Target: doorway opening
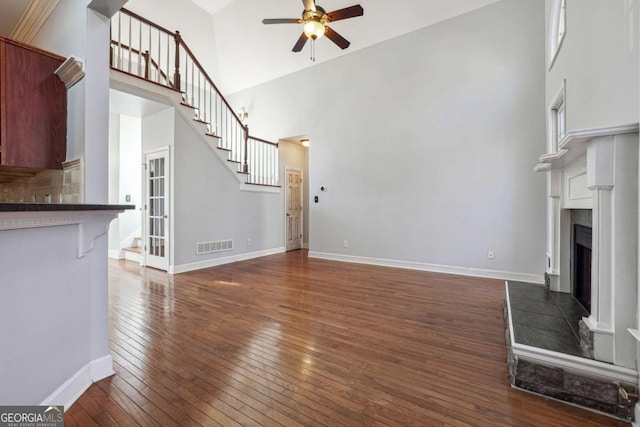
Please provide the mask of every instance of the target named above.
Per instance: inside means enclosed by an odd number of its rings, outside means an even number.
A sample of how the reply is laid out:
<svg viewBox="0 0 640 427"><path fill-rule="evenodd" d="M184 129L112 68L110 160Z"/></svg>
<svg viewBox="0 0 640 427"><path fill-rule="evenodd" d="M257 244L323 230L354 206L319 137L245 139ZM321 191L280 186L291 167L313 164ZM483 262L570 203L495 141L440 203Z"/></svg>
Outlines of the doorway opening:
<svg viewBox="0 0 640 427"><path fill-rule="evenodd" d="M282 180L285 190L284 205L284 225L285 233L284 237L286 250L289 251L303 248L309 249L309 136L303 135L281 139L279 140L279 144L283 176Z"/></svg>

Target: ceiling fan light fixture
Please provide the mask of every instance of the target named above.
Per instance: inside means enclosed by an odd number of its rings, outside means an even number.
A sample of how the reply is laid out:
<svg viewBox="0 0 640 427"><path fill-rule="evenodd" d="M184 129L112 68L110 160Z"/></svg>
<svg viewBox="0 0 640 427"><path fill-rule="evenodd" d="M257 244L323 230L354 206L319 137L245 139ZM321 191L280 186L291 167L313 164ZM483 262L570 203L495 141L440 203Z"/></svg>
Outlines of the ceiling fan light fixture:
<svg viewBox="0 0 640 427"><path fill-rule="evenodd" d="M326 28L322 23L316 20L312 20L304 24L303 30L305 35L310 38L314 40L320 38L325 34Z"/></svg>

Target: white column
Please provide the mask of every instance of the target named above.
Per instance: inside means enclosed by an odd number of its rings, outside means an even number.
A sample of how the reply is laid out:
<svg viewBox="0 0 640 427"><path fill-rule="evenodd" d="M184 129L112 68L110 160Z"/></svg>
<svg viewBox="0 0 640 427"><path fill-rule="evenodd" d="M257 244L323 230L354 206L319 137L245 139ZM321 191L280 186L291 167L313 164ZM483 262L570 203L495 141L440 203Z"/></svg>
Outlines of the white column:
<svg viewBox="0 0 640 427"><path fill-rule="evenodd" d="M612 235L612 258L613 305L614 329L615 333L614 352L614 363L619 366L632 367L636 366L635 347L635 341L627 332L628 328L634 327L638 310L637 299L637 266L638 241L637 237L638 229L638 134L623 134L614 136L614 174L615 186L612 203L613 212Z"/></svg>
<svg viewBox="0 0 640 427"><path fill-rule="evenodd" d="M547 209L547 260L546 271L550 279L550 290L555 291L561 291L560 276L560 227L561 201L560 197L561 191L561 170L553 169L547 174L547 192L548 196Z"/></svg>
<svg viewBox="0 0 640 427"><path fill-rule="evenodd" d="M593 195L592 254L591 313L589 318L585 319L585 323L594 334L594 358L601 361L614 363L613 291L612 274L612 207L613 173L613 136L593 138L587 144L587 184Z"/></svg>
<svg viewBox="0 0 640 427"><path fill-rule="evenodd" d="M626 329L636 327L638 307L637 272L638 246L638 133L595 138L587 143L587 178L589 186L593 193L592 290L591 316L585 321L594 334L594 357L598 360L629 368L636 368L636 342Z"/></svg>

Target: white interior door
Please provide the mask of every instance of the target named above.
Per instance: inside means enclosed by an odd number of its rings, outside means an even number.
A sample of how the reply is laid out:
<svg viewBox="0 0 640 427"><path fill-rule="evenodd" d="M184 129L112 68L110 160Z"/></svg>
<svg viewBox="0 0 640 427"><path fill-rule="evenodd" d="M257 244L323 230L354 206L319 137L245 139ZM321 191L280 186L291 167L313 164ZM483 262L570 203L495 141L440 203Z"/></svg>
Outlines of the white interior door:
<svg viewBox="0 0 640 427"><path fill-rule="evenodd" d="M169 151L168 149L146 154L146 191L144 252L147 266L167 271L169 264L169 234L168 230L169 196Z"/></svg>
<svg viewBox="0 0 640 427"><path fill-rule="evenodd" d="M302 222L302 172L298 170L286 169L286 250L288 251L302 248L303 233Z"/></svg>

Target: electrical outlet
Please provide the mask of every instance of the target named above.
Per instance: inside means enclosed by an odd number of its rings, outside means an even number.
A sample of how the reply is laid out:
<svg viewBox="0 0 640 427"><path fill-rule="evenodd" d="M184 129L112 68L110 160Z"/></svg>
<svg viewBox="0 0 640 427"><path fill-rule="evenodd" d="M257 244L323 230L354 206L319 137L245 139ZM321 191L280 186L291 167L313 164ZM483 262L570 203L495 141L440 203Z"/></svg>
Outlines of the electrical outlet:
<svg viewBox="0 0 640 427"><path fill-rule="evenodd" d="M343 248L348 248L348 241L346 240L344 241L343 242Z"/></svg>
<svg viewBox="0 0 640 427"><path fill-rule="evenodd" d="M488 259L494 259L494 253L491 249L489 252L488 250Z"/></svg>
<svg viewBox="0 0 640 427"><path fill-rule="evenodd" d="M251 238L248 238L247 240L247 244L248 246L252 246L253 243Z"/></svg>

